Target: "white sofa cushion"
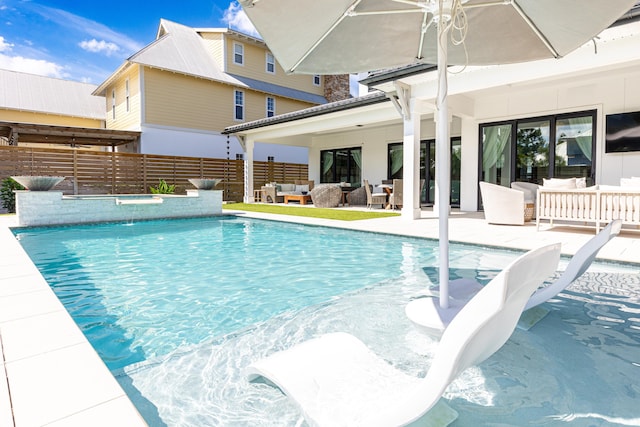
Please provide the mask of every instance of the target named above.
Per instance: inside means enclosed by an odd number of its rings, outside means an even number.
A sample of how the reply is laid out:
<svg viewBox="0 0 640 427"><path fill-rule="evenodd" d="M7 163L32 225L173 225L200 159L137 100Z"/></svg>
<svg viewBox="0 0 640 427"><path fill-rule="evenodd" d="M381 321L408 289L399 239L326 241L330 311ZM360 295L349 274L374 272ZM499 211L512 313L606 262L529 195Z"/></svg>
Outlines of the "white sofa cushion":
<svg viewBox="0 0 640 427"><path fill-rule="evenodd" d="M296 185L294 184L286 184L282 183L284 184L278 184L279 188L279 191L284 192L291 192L296 191Z"/></svg>
<svg viewBox="0 0 640 427"><path fill-rule="evenodd" d="M309 190L309 185L303 185L297 184L296 183L294 192L308 192Z"/></svg>
<svg viewBox="0 0 640 427"><path fill-rule="evenodd" d="M585 178L579 178L581 181L580 183L581 187L578 187L578 178L565 178L566 179L558 178L550 178L552 179L542 178L542 186L546 188L553 188L561 190L572 190L576 188L583 188L587 187Z"/></svg>
<svg viewBox="0 0 640 427"><path fill-rule="evenodd" d="M630 188L628 187L636 188L640 188L640 177L634 177L630 178L621 178L620 181L620 186L623 187Z"/></svg>

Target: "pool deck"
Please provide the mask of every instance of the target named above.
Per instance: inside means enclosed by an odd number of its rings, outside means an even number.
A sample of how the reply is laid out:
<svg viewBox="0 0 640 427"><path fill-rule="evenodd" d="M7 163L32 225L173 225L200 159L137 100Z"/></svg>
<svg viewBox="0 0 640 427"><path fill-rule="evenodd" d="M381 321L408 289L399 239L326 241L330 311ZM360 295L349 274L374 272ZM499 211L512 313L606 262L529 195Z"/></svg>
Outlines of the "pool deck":
<svg viewBox="0 0 640 427"><path fill-rule="evenodd" d="M37 426L142 426L146 425L122 389L85 338L8 228L18 225L14 215L0 215L0 350L3 356L4 381L0 381L0 426L14 427ZM538 232L534 222L521 226L501 226L486 224L482 213L452 211L449 223L449 236L451 241L524 250L528 250L548 243L561 242L563 255L571 255L595 234L594 228L557 225L551 229L545 223ZM411 221L398 217L353 221L324 220L304 217L236 212L240 215L248 217L437 239L438 235L438 219L431 209L422 210L421 220ZM623 230L621 234L608 243L599 253L598 259L637 264L640 270L640 229ZM224 213L234 213L230 208Z"/></svg>

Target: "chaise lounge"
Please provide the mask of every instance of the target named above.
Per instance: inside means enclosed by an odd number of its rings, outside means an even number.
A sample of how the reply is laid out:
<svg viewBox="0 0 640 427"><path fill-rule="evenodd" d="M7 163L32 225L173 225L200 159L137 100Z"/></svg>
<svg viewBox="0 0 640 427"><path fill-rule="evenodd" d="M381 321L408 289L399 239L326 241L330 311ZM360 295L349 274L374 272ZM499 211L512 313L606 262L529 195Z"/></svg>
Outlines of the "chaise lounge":
<svg viewBox="0 0 640 427"><path fill-rule="evenodd" d="M392 366L372 352L365 344L352 335L341 332L326 334L270 356L254 363L248 368L248 380L264 377L277 386L295 402L309 425L320 426L401 426L419 422L423 425L447 425L457 417L457 413L439 399L451 382L466 369L487 359L503 346L512 334L526 302L535 289L556 270L560 255L560 244L552 244L526 253L509 265L474 297L459 313L442 336L425 378L411 376Z"/></svg>

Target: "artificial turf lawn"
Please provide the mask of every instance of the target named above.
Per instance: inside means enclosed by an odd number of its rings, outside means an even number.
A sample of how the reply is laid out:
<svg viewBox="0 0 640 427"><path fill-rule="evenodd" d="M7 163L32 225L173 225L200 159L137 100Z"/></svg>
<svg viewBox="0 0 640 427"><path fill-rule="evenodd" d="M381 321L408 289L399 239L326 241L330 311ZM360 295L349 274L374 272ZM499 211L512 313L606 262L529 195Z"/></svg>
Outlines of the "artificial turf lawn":
<svg viewBox="0 0 640 427"><path fill-rule="evenodd" d="M257 204L235 203L223 204L223 209L246 211L274 214L319 218L337 220L350 221L399 216L399 213L391 212L357 211L351 210L316 208L312 207L304 208L297 206L286 206L274 204Z"/></svg>

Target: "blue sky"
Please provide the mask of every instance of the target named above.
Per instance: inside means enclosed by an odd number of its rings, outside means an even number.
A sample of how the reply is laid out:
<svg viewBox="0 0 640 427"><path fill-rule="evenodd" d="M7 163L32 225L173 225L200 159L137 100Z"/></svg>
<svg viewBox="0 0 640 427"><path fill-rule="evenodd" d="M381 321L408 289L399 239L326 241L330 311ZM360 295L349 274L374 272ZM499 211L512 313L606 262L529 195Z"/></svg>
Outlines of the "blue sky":
<svg viewBox="0 0 640 427"><path fill-rule="evenodd" d="M97 2L89 0L60 1L48 0L27 1L23 0L0 0L0 68L77 81L100 84L131 55L154 40L161 17L192 27L230 27L245 33L256 35L254 29L237 3L223 0L185 0L181 1L158 0L151 2L143 0L112 0L108 2Z"/></svg>

